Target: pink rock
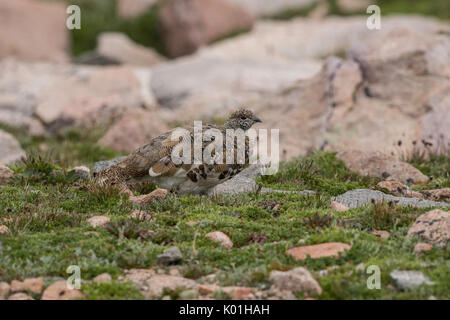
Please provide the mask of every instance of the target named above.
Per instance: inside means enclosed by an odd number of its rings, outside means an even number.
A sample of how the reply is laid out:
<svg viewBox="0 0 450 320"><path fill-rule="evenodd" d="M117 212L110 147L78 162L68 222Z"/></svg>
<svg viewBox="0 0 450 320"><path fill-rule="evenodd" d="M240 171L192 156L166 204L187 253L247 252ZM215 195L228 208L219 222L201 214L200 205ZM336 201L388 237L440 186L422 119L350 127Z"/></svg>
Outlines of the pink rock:
<svg viewBox="0 0 450 320"><path fill-rule="evenodd" d="M93 227L102 227L106 225L106 224L110 222L110 218L105 216L95 216L88 219L88 223Z"/></svg>
<svg viewBox="0 0 450 320"><path fill-rule="evenodd" d="M228 248L232 248L233 247L233 243L232 242L228 236L222 232L218 231L214 232L211 232L205 235L208 238L215 242L216 242L220 243L222 247Z"/></svg>
<svg viewBox="0 0 450 320"><path fill-rule="evenodd" d="M382 239L386 239L389 238L390 234L389 232L381 230L373 230L371 233L376 236Z"/></svg>
<svg viewBox="0 0 450 320"><path fill-rule="evenodd" d="M407 236L414 236L416 235L428 242L442 246L446 246L450 241L450 212L437 209L435 209L419 216L409 230Z"/></svg>
<svg viewBox="0 0 450 320"><path fill-rule="evenodd" d="M2 24L4 27L0 29L0 60L5 57L12 56L24 61L36 61L43 60L55 62L65 62L69 61L69 31L66 26L66 20L68 16L66 13L67 4L56 2L47 2L27 0L18 0L14 1L0 1L0 13Z"/></svg>
<svg viewBox="0 0 450 320"><path fill-rule="evenodd" d="M328 243L325 243L313 245L296 247L289 249L286 253L292 256L297 260L302 260L306 259L308 255L313 259L317 258L334 256L337 257L339 253L343 253L347 250L350 250L351 246L348 244L337 242L332 242Z"/></svg>
<svg viewBox="0 0 450 320"><path fill-rule="evenodd" d="M5 234L9 232L9 228L7 226L1 225L0 226L0 234Z"/></svg>
<svg viewBox="0 0 450 320"><path fill-rule="evenodd" d="M61 280L56 282L55 282L48 287L44 292L42 296L41 300L73 300L82 298L85 296L79 290L75 289L68 289L66 280Z"/></svg>
<svg viewBox="0 0 450 320"><path fill-rule="evenodd" d="M7 299L10 300L34 300L33 298L28 295L24 293L16 293L12 295Z"/></svg>
<svg viewBox="0 0 450 320"><path fill-rule="evenodd" d="M124 114L116 123L113 124L113 125L99 141L100 145L120 151L132 152L137 148L149 142L153 138L165 132L170 128L163 122L155 112L144 110L135 110Z"/></svg>
<svg viewBox="0 0 450 320"><path fill-rule="evenodd" d="M227 35L233 32L251 28L253 23L253 18L244 10L239 6L224 0L187 0L183 1L173 0L168 0L163 2L159 10L159 17L165 34L164 38L168 54L173 57L189 54L195 52L197 48L219 38Z"/></svg>
<svg viewBox="0 0 450 320"><path fill-rule="evenodd" d="M432 250L432 245L425 243L417 243L414 248L413 251L413 252L417 254L422 254L420 253L428 251Z"/></svg>
<svg viewBox="0 0 450 320"><path fill-rule="evenodd" d="M350 208L336 201L332 201L330 206L332 210L339 211L339 212L348 211L349 209Z"/></svg>
<svg viewBox="0 0 450 320"><path fill-rule="evenodd" d="M31 278L25 279L22 283L22 281L13 280L11 283L11 291L14 292L25 291L29 291L34 293L39 294L42 292L43 286L43 280L42 276L37 278Z"/></svg>

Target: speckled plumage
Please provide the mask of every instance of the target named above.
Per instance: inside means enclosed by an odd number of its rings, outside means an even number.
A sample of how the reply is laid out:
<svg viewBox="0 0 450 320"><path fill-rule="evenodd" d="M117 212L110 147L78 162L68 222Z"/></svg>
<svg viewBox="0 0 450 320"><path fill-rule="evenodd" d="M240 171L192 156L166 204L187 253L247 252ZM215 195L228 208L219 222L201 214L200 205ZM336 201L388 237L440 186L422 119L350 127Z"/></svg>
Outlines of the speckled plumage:
<svg viewBox="0 0 450 320"><path fill-rule="evenodd" d="M186 134L177 141L172 141L172 134L177 128L169 131L153 139L147 144L137 149L122 161L100 172L96 178L102 184L116 185L124 189L132 188L135 184L147 181L152 182L163 188L184 194L203 194L216 185L224 182L231 178L249 165L249 140L246 136L245 151L245 163L225 164L227 149L225 145L227 129L240 129L247 131L255 122L262 122L248 110L242 109L233 113L227 121L224 126L202 125L202 152L215 140L207 130L218 130L223 136L223 164L201 162L203 163L194 164L194 127L184 127ZM191 146L191 160L189 164L183 163L177 164L172 161L172 151L177 145L187 143ZM235 160L237 158L237 138L234 143Z"/></svg>

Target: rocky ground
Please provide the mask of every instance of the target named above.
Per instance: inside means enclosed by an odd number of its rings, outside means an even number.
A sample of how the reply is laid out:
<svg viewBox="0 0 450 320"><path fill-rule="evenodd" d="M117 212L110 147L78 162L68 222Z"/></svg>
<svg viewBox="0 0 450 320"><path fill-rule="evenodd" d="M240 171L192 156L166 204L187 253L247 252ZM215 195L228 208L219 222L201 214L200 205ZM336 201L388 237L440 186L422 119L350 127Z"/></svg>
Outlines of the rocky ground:
<svg viewBox="0 0 450 320"><path fill-rule="evenodd" d="M143 203L132 199L152 191L154 186L143 187L132 197L122 195L114 189L97 187L90 179L90 172L108 164L85 160L82 152L77 154L88 167L62 168L57 166L55 159L29 156L24 162L10 167L1 166L0 209L0 298L8 299L287 299L448 299L450 222L450 197L449 156L436 156L430 161L415 159L412 164L402 163L412 176L426 177L427 181L417 184L399 182L394 174L385 180L372 171L363 176L349 170L334 153L318 153L283 164L280 172L273 176L259 176L259 168L251 168L216 190L213 195L180 197L170 194L158 201ZM76 264L81 268L82 287L78 290L66 291L67 267ZM381 288L372 290L367 287L367 268L373 264L381 269ZM62 156L66 149L80 149L80 143L72 132L72 140L67 139L56 155ZM96 146L97 157L108 156L110 151ZM388 172L389 168L378 161L381 167Z"/></svg>
<svg viewBox="0 0 450 320"><path fill-rule="evenodd" d="M66 31L65 1L18 0L0 3L0 14L8 27L0 29L0 299L376 299L449 299L450 179L450 35L448 1L377 1L383 9L382 30L372 31L366 27L366 1L342 0L192 0L179 16L179 1L75 0L83 9L83 30ZM259 167L252 167L204 196L177 197L167 192L151 193L156 186L140 186L133 195L122 195L114 188L101 188L91 180L94 173L168 129L197 120L221 124L229 112L239 106L250 107L263 121L259 128L280 129L281 170L273 176L260 176ZM70 264L81 267L82 287L78 290L64 290ZM381 289L369 289L367 285L371 265L381 270ZM404 11L422 15L398 15ZM45 15L45 22L35 20Z"/></svg>

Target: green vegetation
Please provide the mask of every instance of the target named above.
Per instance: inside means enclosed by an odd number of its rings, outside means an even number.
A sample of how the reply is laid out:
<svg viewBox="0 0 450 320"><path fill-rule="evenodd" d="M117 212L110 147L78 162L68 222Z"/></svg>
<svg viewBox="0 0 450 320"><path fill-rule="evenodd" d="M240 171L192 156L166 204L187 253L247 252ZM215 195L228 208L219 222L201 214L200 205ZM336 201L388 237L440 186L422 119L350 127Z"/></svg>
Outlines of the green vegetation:
<svg viewBox="0 0 450 320"><path fill-rule="evenodd" d="M331 196L356 188L374 186L375 180L360 177L348 171L333 153L318 153L283 164L279 173L259 179L264 186L294 190L312 189L318 192L314 195L304 195L293 193L256 193L211 197L190 196L178 197L170 195L161 202L140 209L152 215L151 220L141 220L130 217L131 212L139 208L129 202L126 196L110 190L94 190L92 182L78 180L67 171L73 164L85 164L92 167L94 161L114 156L112 152L96 145L94 137L72 131L61 137L27 140L19 137L27 151L36 150L37 144L45 143L56 157L64 160L65 168L52 157L35 154L13 168L17 175L9 184L0 187L0 223L7 226L11 232L0 236L0 281L42 276L48 284L54 279L68 277L66 270L69 265L80 265L82 280L89 280L106 271L115 279L109 284L84 283L82 289L88 299L142 299L143 297L133 284L117 280L125 269L156 267L167 270L166 266L158 265L156 257L170 246L178 246L184 255L178 267L183 276L194 279L216 272L220 285L242 285L265 289L269 288L268 277L271 270L288 270L297 266L303 266L310 270L323 288L323 294L315 298L324 299L426 299L432 295L440 299L448 299L450 248L436 248L419 256L413 253L413 247L420 240L406 237L407 230L417 216L426 209L399 208L389 204L373 205L338 213L328 208ZM299 245L299 239L307 245L335 241L352 244L351 250L338 258L308 259L304 261L296 261L285 253L287 249ZM437 285L421 287L410 291L400 291L394 287L388 273L395 269L422 270ZM363 271L357 271L356 266L361 263L378 265L382 271L382 290L369 290L366 285L368 275ZM439 162L419 162L417 167L438 177L447 174L448 157ZM225 249L203 236L210 231L221 231L229 235L234 244L231 250ZM112 219L107 228L93 228L86 221L94 215L106 215ZM371 234L374 229L390 231L390 238L382 240ZM328 274L320 276L314 272L329 268ZM59 178L49 178L56 171L60 174ZM81 150L98 152L89 156ZM197 225L189 226L188 221L197 221ZM217 298L228 298L222 294L216 294ZM178 297L180 293L172 292L171 296Z"/></svg>
<svg viewBox="0 0 450 320"><path fill-rule="evenodd" d="M71 30L72 40L72 52L75 57L87 51L94 50L97 42L97 37L100 33L108 31L123 32L136 42L145 46L153 48L160 53L164 54L164 48L161 30L157 17L158 5L154 5L145 12L137 17L129 19L121 18L116 11L116 0L57 0L77 5L81 8L82 16L82 28L79 30Z"/></svg>
<svg viewBox="0 0 450 320"><path fill-rule="evenodd" d="M342 161L338 160L333 153L326 153L318 152L307 158L301 158L282 164L279 172L275 175L263 176L258 180L265 186L271 186L279 189L294 190L316 190L324 192L334 196L341 194L351 189L366 188L376 184L376 179L361 177L347 169Z"/></svg>

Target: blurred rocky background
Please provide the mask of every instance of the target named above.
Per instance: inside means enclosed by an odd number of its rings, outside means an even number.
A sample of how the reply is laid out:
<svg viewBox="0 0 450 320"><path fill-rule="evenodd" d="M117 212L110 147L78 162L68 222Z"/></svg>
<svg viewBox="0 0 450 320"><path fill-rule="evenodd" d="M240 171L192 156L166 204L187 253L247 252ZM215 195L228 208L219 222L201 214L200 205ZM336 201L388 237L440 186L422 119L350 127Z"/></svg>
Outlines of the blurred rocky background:
<svg viewBox="0 0 450 320"><path fill-rule="evenodd" d="M20 159L29 148L49 151L49 141L63 148L71 139L78 141L78 152L97 161L120 153L129 152L170 127L189 123L195 119L221 123L230 111L243 105L253 109L264 122L259 127L280 129L280 151L283 161L315 150L356 151L365 154L376 152L399 159L417 154L450 153L450 2L446 0L372 0L85 0L0 0L0 162L8 164ZM66 7L75 3L81 7L81 30L66 29ZM368 30L366 9L371 4L379 5L382 13L381 30Z"/></svg>

